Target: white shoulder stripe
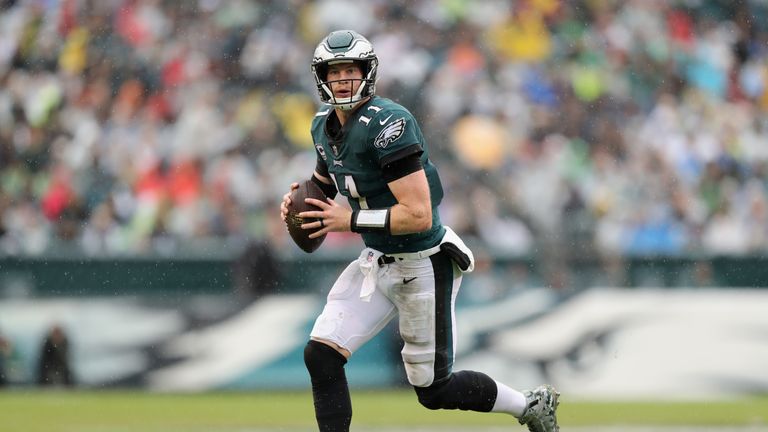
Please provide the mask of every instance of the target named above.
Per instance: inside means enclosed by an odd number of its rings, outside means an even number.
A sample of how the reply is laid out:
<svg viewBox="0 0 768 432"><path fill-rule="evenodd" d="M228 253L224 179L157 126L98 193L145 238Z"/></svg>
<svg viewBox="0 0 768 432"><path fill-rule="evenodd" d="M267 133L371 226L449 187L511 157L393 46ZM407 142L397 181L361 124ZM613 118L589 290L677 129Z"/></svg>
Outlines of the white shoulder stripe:
<svg viewBox="0 0 768 432"><path fill-rule="evenodd" d="M330 109L328 109L324 111L320 111L315 114L315 117L327 115L330 111Z"/></svg>

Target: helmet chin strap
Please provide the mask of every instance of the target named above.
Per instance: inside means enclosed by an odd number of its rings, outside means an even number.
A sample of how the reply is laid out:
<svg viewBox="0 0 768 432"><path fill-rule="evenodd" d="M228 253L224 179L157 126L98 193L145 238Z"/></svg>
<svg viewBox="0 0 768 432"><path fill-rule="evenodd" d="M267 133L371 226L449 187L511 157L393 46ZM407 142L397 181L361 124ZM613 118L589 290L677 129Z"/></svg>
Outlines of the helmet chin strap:
<svg viewBox="0 0 768 432"><path fill-rule="evenodd" d="M346 103L332 103L333 106L343 111L350 111L355 109L363 100L364 99L359 99L357 100L352 102Z"/></svg>

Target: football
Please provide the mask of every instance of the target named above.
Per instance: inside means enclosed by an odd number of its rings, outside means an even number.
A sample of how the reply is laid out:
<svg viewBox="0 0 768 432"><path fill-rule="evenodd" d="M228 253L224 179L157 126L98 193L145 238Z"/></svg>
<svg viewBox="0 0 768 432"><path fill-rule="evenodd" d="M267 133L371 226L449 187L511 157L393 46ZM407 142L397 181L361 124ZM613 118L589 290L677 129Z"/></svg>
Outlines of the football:
<svg viewBox="0 0 768 432"><path fill-rule="evenodd" d="M310 180L307 180L299 184L299 187L293 191L290 197L291 203L288 207L288 214L286 218L286 223L288 231L294 242L304 251L308 253L314 252L322 243L327 235L321 236L317 238L309 238L309 235L316 230L306 230L301 228L302 223L308 223L318 220L314 218L302 219L298 214L305 211L319 210L318 207L305 203L305 198L313 198L324 201L326 200L326 196L319 186Z"/></svg>

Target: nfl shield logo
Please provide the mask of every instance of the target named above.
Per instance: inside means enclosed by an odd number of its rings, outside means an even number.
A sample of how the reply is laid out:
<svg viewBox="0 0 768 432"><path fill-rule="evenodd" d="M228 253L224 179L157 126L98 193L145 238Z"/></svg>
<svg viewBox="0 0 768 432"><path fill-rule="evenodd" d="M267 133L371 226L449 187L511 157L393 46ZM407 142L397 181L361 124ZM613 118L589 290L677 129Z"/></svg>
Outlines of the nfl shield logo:
<svg viewBox="0 0 768 432"><path fill-rule="evenodd" d="M370 262L372 262L374 255L375 254L371 251L370 250L367 257L367 261Z"/></svg>

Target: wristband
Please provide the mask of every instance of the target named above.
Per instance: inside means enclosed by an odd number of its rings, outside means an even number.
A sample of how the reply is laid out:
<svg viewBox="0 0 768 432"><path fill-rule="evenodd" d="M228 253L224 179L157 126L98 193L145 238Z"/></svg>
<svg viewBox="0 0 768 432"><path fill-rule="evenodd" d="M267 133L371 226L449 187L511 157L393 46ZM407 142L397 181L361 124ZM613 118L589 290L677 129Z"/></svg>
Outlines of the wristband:
<svg viewBox="0 0 768 432"><path fill-rule="evenodd" d="M390 233L390 222L391 208L386 209L366 210L354 210L352 213L350 223L350 231L358 233Z"/></svg>

